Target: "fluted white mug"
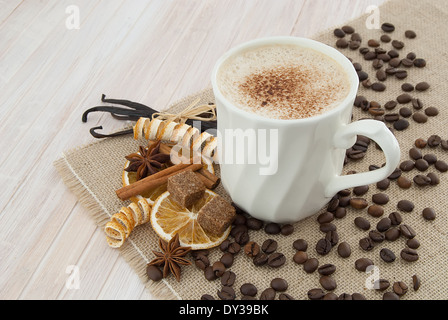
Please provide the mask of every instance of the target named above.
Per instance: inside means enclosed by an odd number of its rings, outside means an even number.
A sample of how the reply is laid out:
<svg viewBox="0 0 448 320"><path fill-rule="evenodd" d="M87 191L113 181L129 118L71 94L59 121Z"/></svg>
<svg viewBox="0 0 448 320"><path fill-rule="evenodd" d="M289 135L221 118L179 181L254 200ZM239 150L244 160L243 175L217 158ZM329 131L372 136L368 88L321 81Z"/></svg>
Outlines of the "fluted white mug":
<svg viewBox="0 0 448 320"><path fill-rule="evenodd" d="M336 193L343 189L375 183L389 176L396 168L400 160L400 150L397 140L384 123L374 120L362 120L351 123L352 110L359 84L358 76L351 62L337 50L322 43L308 39L287 36L257 39L238 46L225 53L217 62L213 70L211 79L217 110L218 136L218 153L220 157L221 180L224 187L231 197L234 203L254 217L267 221L282 223L296 222L317 212L327 204ZM350 91L343 101L334 108L322 114L307 118L291 120L282 120L268 118L244 111L233 104L222 93L217 81L218 72L225 61L249 49L266 45L294 45L304 48L311 48L335 60L347 74L350 84ZM250 132L263 133L271 146L277 153L277 159L269 159L274 162L275 173L271 174L264 172L267 164L262 162L250 163L229 161L228 154L241 152L231 140L236 137L224 133L229 132ZM346 150L355 144L357 135L363 135L375 141L383 150L386 160L385 166L377 170L349 175L341 176ZM256 150L256 145L250 144L247 151L249 155ZM269 133L273 133L268 140L266 137ZM248 137L243 135L240 139ZM241 158L248 160L247 156Z"/></svg>

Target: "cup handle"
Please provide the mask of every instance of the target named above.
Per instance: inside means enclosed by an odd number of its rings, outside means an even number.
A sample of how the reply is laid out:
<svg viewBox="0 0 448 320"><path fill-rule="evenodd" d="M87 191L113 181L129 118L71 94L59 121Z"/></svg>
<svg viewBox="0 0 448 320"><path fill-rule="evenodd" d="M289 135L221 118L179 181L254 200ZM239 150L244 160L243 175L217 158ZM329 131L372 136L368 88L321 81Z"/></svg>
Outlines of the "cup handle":
<svg viewBox="0 0 448 320"><path fill-rule="evenodd" d="M380 146L384 153L386 158L386 162L385 166L379 169L372 171L357 174L342 176L335 176L326 187L325 192L325 196L329 198L334 196L338 192L344 189L364 185L372 184L388 177L397 167L400 161L400 148L398 142L390 130L382 122L375 120L360 120L344 126L338 130L333 139L333 143L334 147L339 148L348 149L355 143L357 135L363 135L375 141Z"/></svg>

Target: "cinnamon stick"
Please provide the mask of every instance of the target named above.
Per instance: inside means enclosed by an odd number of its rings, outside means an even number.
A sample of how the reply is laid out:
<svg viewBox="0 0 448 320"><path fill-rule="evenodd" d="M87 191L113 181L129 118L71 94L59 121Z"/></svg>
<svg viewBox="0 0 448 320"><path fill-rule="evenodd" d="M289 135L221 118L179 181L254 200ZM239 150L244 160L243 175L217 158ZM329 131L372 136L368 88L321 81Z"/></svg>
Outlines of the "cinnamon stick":
<svg viewBox="0 0 448 320"><path fill-rule="evenodd" d="M202 168L196 172L197 175L203 182L208 189L212 189L216 188L219 184L221 179L209 171L203 168Z"/></svg>
<svg viewBox="0 0 448 320"><path fill-rule="evenodd" d="M146 191L154 189L162 185L167 182L168 178L174 175L184 171L189 170L196 171L202 169L202 164L178 164L171 167L165 169L157 173L144 178L129 185L121 188L115 191L117 195L121 200L127 200L132 197L143 193Z"/></svg>

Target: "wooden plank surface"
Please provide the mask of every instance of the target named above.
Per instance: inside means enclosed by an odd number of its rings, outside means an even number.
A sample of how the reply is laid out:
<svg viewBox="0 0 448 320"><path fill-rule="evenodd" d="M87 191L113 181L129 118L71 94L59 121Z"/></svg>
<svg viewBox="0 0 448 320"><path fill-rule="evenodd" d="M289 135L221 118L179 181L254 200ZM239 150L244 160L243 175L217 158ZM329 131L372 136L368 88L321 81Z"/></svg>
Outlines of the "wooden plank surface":
<svg viewBox="0 0 448 320"><path fill-rule="evenodd" d="M59 158L63 151L94 141L87 129L101 123L107 132L121 128L125 124L106 115L92 114L87 125L81 122L81 114L86 108L99 104L101 94L143 102L161 111L180 98L208 87L211 69L219 56L234 45L259 37L277 35L290 35L307 37L364 13L368 6L381 4L384 0L181 0L107 0L44 0L0 0L0 94L3 100L0 109L0 157L2 192L0 196L0 299L152 299L138 277L116 251L107 247L102 230L96 227L88 212L79 203L74 195L65 187L53 166L53 161ZM71 20L73 7L79 11L79 28L69 29Z"/></svg>

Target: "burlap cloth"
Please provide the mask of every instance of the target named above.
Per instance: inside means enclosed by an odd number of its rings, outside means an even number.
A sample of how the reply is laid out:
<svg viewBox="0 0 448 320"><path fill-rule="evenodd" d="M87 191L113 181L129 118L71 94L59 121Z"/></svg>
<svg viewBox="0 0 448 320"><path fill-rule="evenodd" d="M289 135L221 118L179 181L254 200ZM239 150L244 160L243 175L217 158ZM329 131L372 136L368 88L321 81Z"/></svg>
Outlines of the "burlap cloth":
<svg viewBox="0 0 448 320"><path fill-rule="evenodd" d="M365 210L354 210L348 206L346 218L335 220L341 242L347 241L352 249L352 255L346 259L339 258L335 248L326 256L319 256L315 250L315 243L325 235L320 231L315 215L294 225L294 233L289 236L276 235L271 236L262 231L250 231L250 238L260 244L267 238L272 238L279 242L278 250L287 256L286 264L277 269L266 266L256 267L243 252L239 253L230 269L237 274L234 286L238 298L242 297L238 289L243 283L251 282L259 289L257 298L261 291L269 287L272 278L281 277L288 281L289 287L286 292L297 299L306 299L308 289L320 287L318 273L308 274L292 260L295 251L292 246L293 241L301 237L309 242L308 256L318 258L320 264L333 263L337 268L334 277L337 283L336 294L360 292L370 299L382 299L382 293L366 288L365 283L370 274L357 271L354 267L355 260L361 257L368 257L379 267L380 277L391 282L403 281L410 287L403 299L448 299L448 282L447 271L448 259L447 222L448 202L448 177L431 166L425 173L438 172L441 181L439 185L422 188L414 185L408 190L400 189L394 180L386 192L390 197L389 203L385 205L385 216L397 209L397 202L402 199L412 200L416 206L412 213L401 212L405 223L414 228L421 245L418 251L420 258L417 262L409 263L400 258L400 252L405 246L406 239L402 237L393 242L385 241L367 253L359 247L358 241L369 233L354 227L354 217L361 216L367 218L374 229L379 219L369 216ZM448 41L448 12L445 0L392 0L380 7L381 22L391 22L397 27L391 38L404 41L406 46L400 52L402 57L412 51L429 62L425 68L411 68L406 82L414 84L424 80L431 84L430 90L423 92L411 92L413 96L420 98L426 107L433 106L439 108L441 114L420 125L411 119L408 130L395 132L402 151L402 160L409 159L408 152L417 138L426 138L435 133L447 140L448 111L445 104L448 99L448 85L446 79L448 72L448 59L446 49ZM124 163L124 156L136 151L140 142L129 136L105 139L66 153L54 163L67 185L92 214L97 224L102 226L125 204L116 197L115 190L121 187L121 174ZM151 250L158 250L157 237L149 224L136 228L120 250L123 257L127 260L155 298L164 299L198 299L206 292L217 298L217 292L221 287L221 280L207 281L202 271L193 265L183 268L181 282L177 282L172 275L159 282L148 281L145 272L146 264L155 257ZM385 83L388 87L384 93L377 93L360 87L360 94L382 104L394 99L402 92L400 87L403 82L390 77ZM371 145L366 156L362 161L348 163L343 170L367 171L370 164L381 165L384 161L384 155ZM383 32L379 30L368 30L365 24L367 15L346 23L352 26L362 35L364 47L368 39L379 39ZM213 94L209 88L173 105L169 110L175 112L183 109L197 97L203 102L213 101ZM362 65L375 81L374 71L370 62L364 61L357 50L341 49L346 54ZM388 264L381 260L378 252L385 247L391 249L397 256L396 261ZM333 46L336 40L331 29L313 38ZM437 214L436 220L431 222L423 219L421 213L425 207L433 207ZM448 161L448 151L427 147L422 153L435 153L440 160ZM421 288L416 292L412 289L411 278L416 273L422 280ZM405 39L404 30L413 29L418 33L416 40ZM218 260L222 252L216 248L211 251L209 258L212 263ZM381 191L371 184L369 192L364 197L372 204L371 195ZM369 115L355 107L354 120ZM402 174L411 179L419 172L415 169ZM382 44L382 48L391 49L391 44ZM225 196L225 191L219 188L218 192Z"/></svg>

